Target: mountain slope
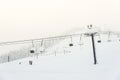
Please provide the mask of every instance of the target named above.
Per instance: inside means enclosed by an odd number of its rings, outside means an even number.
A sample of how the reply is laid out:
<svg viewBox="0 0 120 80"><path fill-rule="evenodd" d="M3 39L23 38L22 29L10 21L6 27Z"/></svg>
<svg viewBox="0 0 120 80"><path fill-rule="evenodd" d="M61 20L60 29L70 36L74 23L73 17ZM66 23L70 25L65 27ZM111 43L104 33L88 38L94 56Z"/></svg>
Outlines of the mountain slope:
<svg viewBox="0 0 120 80"><path fill-rule="evenodd" d="M51 53L52 55L47 56L43 55L38 57L38 59L35 57L30 57L12 62L6 63L0 65L0 80L41 80L39 79L46 80L120 80L120 61L120 55L119 46L120 44L116 37L111 41L113 42L106 42L108 41L104 38L101 39L103 39L101 44L99 43L97 43L98 38L96 36L96 46L97 58L98 64L96 65L93 64L93 56L91 42L91 38L87 37L88 38L84 38L84 45L81 46L78 44L79 42L77 38L74 38L73 42L75 46L71 47L68 46L69 42L70 41L65 40L60 43L49 50L46 54ZM29 60L31 60L33 61L33 65L29 65ZM69 52L64 53L64 49ZM55 50L56 52L58 51L58 54L55 54ZM60 54L58 48L61 51Z"/></svg>

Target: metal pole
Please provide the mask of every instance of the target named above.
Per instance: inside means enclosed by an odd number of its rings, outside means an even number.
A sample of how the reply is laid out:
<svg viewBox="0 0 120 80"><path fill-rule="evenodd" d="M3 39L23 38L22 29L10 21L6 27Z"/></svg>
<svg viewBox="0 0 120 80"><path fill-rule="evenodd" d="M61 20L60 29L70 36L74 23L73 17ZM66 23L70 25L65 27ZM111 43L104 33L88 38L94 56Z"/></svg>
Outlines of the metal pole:
<svg viewBox="0 0 120 80"><path fill-rule="evenodd" d="M97 63L96 54L95 43L94 38L94 34L91 34L92 41L93 51L94 62L95 66Z"/></svg>

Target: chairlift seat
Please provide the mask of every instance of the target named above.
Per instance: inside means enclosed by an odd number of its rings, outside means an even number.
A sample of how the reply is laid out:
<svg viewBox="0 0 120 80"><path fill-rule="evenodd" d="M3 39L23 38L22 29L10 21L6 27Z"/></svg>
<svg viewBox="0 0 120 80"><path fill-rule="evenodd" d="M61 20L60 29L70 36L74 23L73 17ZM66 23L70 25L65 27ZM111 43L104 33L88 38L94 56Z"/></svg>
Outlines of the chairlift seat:
<svg viewBox="0 0 120 80"><path fill-rule="evenodd" d="M30 53L35 53L35 48L31 48L30 51Z"/></svg>
<svg viewBox="0 0 120 80"><path fill-rule="evenodd" d="M30 53L35 53L35 51L34 50L30 50Z"/></svg>
<svg viewBox="0 0 120 80"><path fill-rule="evenodd" d="M98 43L101 43L101 40L98 40Z"/></svg>
<svg viewBox="0 0 120 80"><path fill-rule="evenodd" d="M34 62L30 60L29 63L29 65L32 65L33 63Z"/></svg>
<svg viewBox="0 0 120 80"><path fill-rule="evenodd" d="M43 47L41 47L36 51L40 52L40 53L45 51L45 48Z"/></svg>
<svg viewBox="0 0 120 80"><path fill-rule="evenodd" d="M69 46L72 47L73 45L73 43L70 43Z"/></svg>

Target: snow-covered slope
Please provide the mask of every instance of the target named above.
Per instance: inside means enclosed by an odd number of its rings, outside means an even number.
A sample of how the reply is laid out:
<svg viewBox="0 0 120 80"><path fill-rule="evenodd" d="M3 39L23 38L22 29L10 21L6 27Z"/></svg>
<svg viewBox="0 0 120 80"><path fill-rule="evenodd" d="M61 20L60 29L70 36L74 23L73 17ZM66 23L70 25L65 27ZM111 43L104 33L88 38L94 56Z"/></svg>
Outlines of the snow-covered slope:
<svg viewBox="0 0 120 80"><path fill-rule="evenodd" d="M97 58L98 64L96 65L93 64L93 56L91 42L91 38L88 37L83 40L84 45L80 46L79 43L78 39L76 38L73 39L74 46L72 47L70 47L68 46L69 42L68 40L63 41L59 44L50 49L48 53L53 55L46 56L44 55L37 57L39 58L34 57L30 57L23 59L7 63L1 64L0 65L0 80L120 80L120 53L119 46L120 48L120 43L117 38L111 38L113 39L112 42L107 42L107 39L104 39L107 37L102 38L102 43L97 43L97 40L100 39L96 37L96 44ZM31 60L33 61L33 65L29 65L29 60ZM64 54L64 50L68 52L66 52ZM54 53L59 53L57 54ZM61 50L58 50L59 49ZM62 52L59 52L60 51Z"/></svg>

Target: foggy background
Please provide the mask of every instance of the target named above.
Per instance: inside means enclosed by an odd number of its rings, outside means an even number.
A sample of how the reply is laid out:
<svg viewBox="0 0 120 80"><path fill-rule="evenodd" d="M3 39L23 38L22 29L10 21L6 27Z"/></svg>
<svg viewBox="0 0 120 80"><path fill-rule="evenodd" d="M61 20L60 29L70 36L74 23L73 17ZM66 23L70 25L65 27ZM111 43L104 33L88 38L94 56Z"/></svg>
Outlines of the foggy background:
<svg viewBox="0 0 120 80"><path fill-rule="evenodd" d="M27 39L31 39L44 37L61 35L62 34L73 29L78 28L84 27L89 24L93 24L104 29L115 30L120 31L120 7L120 1L118 0L0 0L0 42L11 41Z"/></svg>

